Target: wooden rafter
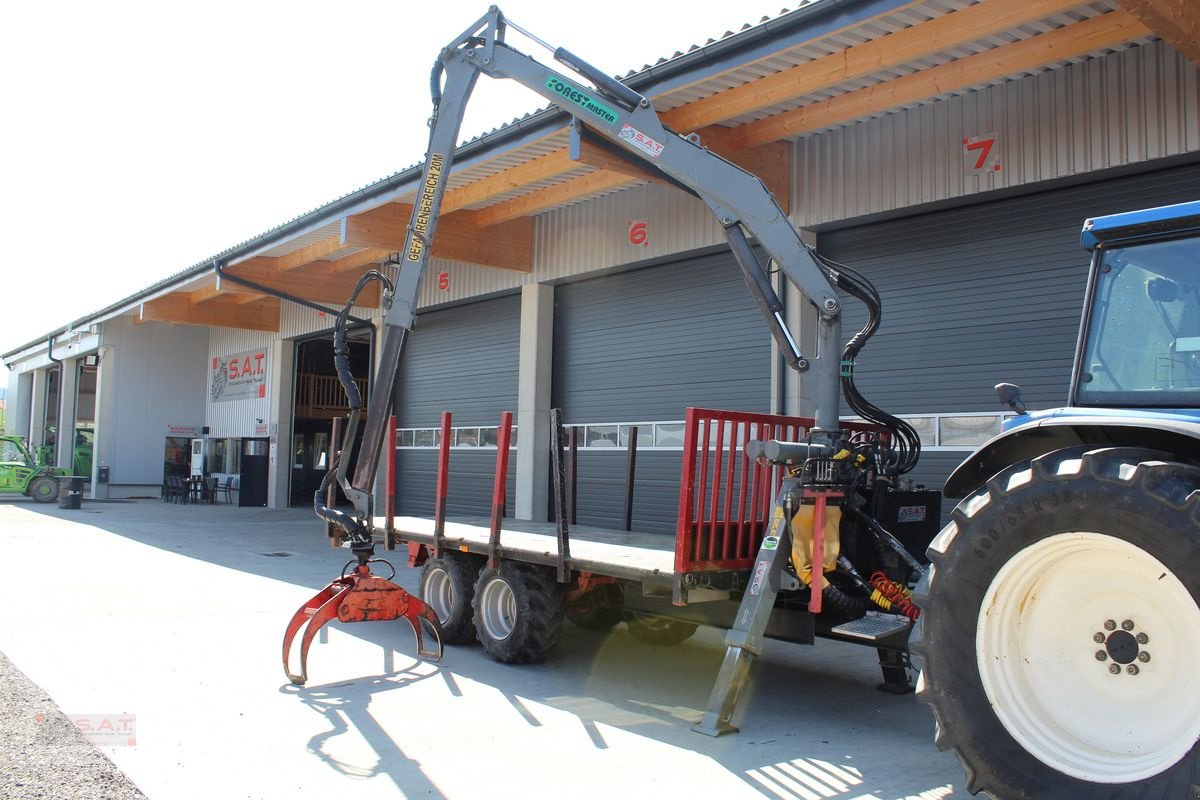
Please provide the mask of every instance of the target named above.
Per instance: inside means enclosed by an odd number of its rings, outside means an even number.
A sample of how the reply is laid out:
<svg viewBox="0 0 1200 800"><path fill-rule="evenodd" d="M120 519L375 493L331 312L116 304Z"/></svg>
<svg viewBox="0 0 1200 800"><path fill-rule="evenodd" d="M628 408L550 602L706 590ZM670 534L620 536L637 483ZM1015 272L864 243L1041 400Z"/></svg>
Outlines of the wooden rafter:
<svg viewBox="0 0 1200 800"><path fill-rule="evenodd" d="M533 220L529 219L481 223L479 219L480 212L461 211L457 213L443 215L439 221L433 247L433 255L442 258L526 272L532 270L532 246ZM342 227L342 245L349 247L360 247L385 251L400 250L404 245L408 224L413 208L405 204L391 203L364 213L346 217Z"/></svg>
<svg viewBox="0 0 1200 800"><path fill-rule="evenodd" d="M1118 0L1119 4L1195 65L1200 67L1200 7L1195 0Z"/></svg>
<svg viewBox="0 0 1200 800"><path fill-rule="evenodd" d="M807 95L815 91L869 75L926 56L979 40L1080 6L1082 0L1023 0L1016 2L986 1L945 15L718 93L664 113L663 122L677 131L690 132Z"/></svg>
<svg viewBox="0 0 1200 800"><path fill-rule="evenodd" d="M270 297L256 298L254 303L240 304L232 297L216 299L206 298L194 303L192 296L197 293L177 292L142 303L139 316L140 321L157 321L178 324L202 325L277 332L280 327L280 299Z"/></svg>
<svg viewBox="0 0 1200 800"><path fill-rule="evenodd" d="M341 247L338 235L334 235L274 259L276 268L283 272L294 270L311 264L337 252Z"/></svg>
<svg viewBox="0 0 1200 800"><path fill-rule="evenodd" d="M1126 12L1118 10L1056 30L811 104L738 127L729 134L729 145L738 149L783 139L829 126L848 122L943 94L1002 79L1007 76L1115 46L1152 33L1147 27Z"/></svg>
<svg viewBox="0 0 1200 800"><path fill-rule="evenodd" d="M310 302L340 305L348 300L358 279L358 274L350 271L333 272L330 265L337 262L314 262L287 272L280 271L276 258L256 257L226 267L226 272L272 290L279 291ZM380 300L379 283L370 283L359 296L359 305L366 307L378 307ZM235 285L235 281L228 281L229 285Z"/></svg>

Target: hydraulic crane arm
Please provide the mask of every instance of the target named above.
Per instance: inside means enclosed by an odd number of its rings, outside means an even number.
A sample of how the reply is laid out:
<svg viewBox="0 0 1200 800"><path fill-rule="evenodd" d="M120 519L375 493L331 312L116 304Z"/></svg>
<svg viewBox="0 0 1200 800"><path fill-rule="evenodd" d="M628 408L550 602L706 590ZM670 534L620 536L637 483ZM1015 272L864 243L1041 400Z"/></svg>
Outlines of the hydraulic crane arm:
<svg viewBox="0 0 1200 800"><path fill-rule="evenodd" d="M555 49L513 24L495 6L441 52L431 80L434 104L428 153L400 261L392 302L386 316L380 361L354 479L347 480L347 463L339 463L338 480L355 507L357 520L318 505L318 514L347 531L354 549L370 548L371 493L394 392L401 355L414 322L421 279L427 265L465 108L479 76L514 79L573 116L572 136L597 136L628 160L658 174L701 199L718 219L751 291L789 365L798 371L811 370L817 404L815 436L836 440L839 425L841 314L835 274L814 256L760 179L700 145L696 136L684 136L665 128L648 99L560 47ZM783 306L749 242L752 235L774 264L817 308L819 324L816 356L806 358L783 319ZM593 88L544 65L507 45L503 38L510 27L551 50L555 59L592 84ZM346 442L353 442L358 415L352 411Z"/></svg>

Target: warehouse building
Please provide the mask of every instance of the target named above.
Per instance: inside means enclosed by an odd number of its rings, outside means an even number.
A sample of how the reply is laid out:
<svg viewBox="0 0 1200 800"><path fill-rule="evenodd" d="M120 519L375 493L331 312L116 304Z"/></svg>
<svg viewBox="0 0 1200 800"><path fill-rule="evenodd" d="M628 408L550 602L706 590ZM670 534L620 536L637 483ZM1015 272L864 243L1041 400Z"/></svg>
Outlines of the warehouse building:
<svg viewBox="0 0 1200 800"><path fill-rule="evenodd" d="M935 487L972 448L997 432L1004 414L991 388L1000 379L1018 383L1033 408L1065 400L1088 260L1077 239L1086 217L1195 199L1200 181L1200 47L1193 36L1200 12L1161 0L847 0L821 0L631 73L624 81L651 99L666 123L763 178L808 242L872 278L884 300L883 328L859 358L858 385L875 404L916 424L926 445L914 479ZM580 434L578 521L613 526L623 515L624 445L636 425L639 450L634 516L640 529L672 529L685 408L691 406L811 415L806 382L786 368L724 243L723 229L698 200L601 150L569 148L566 113L547 108L458 148L416 326L404 357L395 400L397 504L407 514L430 511L440 413L452 411L451 509L471 513L488 508L500 415L511 410L517 421L508 509L521 518L544 519L548 512L548 410L558 407ZM200 440L207 473L237 478L243 505L307 503L329 460L330 421L345 411L329 355L332 320L360 275L401 247L420 179L419 165L340 199L10 352L7 429L56 446L59 463L69 464L77 439L94 439L90 490L96 497L156 495L166 475L189 469L191 440ZM354 308L353 361L367 390L382 316L377 289ZM780 285L790 320L810 352L812 314L798 291ZM847 334L864 321L863 310L847 300Z"/></svg>

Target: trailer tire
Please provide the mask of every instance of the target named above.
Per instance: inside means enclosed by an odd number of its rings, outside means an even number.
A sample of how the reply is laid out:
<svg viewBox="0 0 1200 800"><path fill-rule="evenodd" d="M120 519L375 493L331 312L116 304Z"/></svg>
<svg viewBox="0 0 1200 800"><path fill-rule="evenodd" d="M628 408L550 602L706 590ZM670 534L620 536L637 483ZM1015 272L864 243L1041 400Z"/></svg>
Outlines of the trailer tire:
<svg viewBox="0 0 1200 800"><path fill-rule="evenodd" d="M933 708L938 748L952 750L966 768L968 791L1006 798L1200 798L1200 610L1200 470L1136 448L1081 448L1053 452L1000 472L954 510L952 521L929 546L931 569L914 596L923 613L912 646L923 662L917 697Z"/></svg>
<svg viewBox="0 0 1200 800"><path fill-rule="evenodd" d="M641 612L632 612L627 622L627 627L631 635L643 642L657 646L670 646L677 645L690 638L698 629L698 624Z"/></svg>
<svg viewBox="0 0 1200 800"><path fill-rule="evenodd" d="M35 478L30 482L28 489L29 494L35 502L42 503L48 503L52 502L57 498L59 489L57 479L50 476L43 475Z"/></svg>
<svg viewBox="0 0 1200 800"><path fill-rule="evenodd" d="M475 630L484 651L495 660L504 663L532 663L541 661L558 640L566 613L565 595L552 570L540 566L504 560L497 569L484 567L476 582L473 602Z"/></svg>
<svg viewBox="0 0 1200 800"><path fill-rule="evenodd" d="M442 630L443 642L449 644L465 644L477 641L473 617L473 601L476 581L485 560L480 557L463 553L447 552L442 556L427 559L421 570L418 587L419 595L438 617Z"/></svg>
<svg viewBox="0 0 1200 800"><path fill-rule="evenodd" d="M624 619L624 593L616 582L598 586L567 606L567 618L578 627L595 631L609 631Z"/></svg>

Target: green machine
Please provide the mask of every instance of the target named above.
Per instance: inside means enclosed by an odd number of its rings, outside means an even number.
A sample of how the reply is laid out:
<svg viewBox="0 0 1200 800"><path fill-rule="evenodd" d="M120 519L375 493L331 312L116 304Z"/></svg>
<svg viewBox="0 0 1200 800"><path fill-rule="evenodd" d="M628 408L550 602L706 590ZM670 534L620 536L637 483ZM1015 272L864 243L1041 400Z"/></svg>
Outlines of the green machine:
<svg viewBox="0 0 1200 800"><path fill-rule="evenodd" d="M66 469L42 464L45 458L36 459L21 436L0 436L0 493L20 493L31 497L38 502L53 502L58 496L58 477L70 474Z"/></svg>

